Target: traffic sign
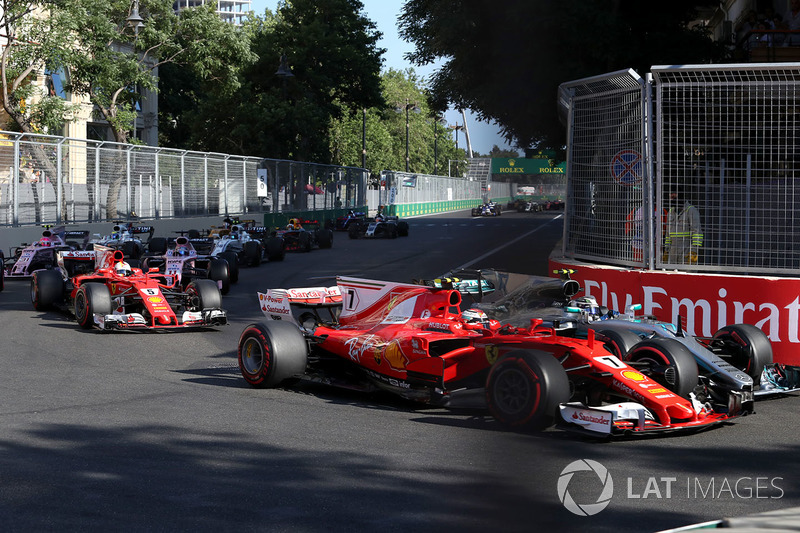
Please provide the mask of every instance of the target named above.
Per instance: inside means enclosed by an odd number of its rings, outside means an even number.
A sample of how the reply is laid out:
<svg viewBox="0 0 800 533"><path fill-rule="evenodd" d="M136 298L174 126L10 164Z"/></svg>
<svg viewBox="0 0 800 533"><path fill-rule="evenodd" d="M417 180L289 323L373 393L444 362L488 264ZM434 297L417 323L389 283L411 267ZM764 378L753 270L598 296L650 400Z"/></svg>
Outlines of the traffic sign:
<svg viewBox="0 0 800 533"><path fill-rule="evenodd" d="M620 151L612 158L611 165L611 175L620 184L626 186L631 186L642 180L643 172L643 160L641 154L634 150L625 149Z"/></svg>

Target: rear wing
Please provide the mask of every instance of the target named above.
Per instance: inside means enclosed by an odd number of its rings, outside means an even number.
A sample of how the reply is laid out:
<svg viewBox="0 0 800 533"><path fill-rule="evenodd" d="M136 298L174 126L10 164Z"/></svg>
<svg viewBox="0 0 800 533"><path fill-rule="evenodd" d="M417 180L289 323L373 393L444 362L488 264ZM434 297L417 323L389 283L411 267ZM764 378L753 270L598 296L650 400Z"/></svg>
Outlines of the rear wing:
<svg viewBox="0 0 800 533"><path fill-rule="evenodd" d="M272 320L286 320L294 323L300 327L302 319L294 316L293 309L312 310L316 316L319 309L330 309L332 317L335 317L342 304L342 297L338 286L328 287L298 288L292 289L269 289L266 293L258 292L259 305L266 318Z"/></svg>
<svg viewBox="0 0 800 533"><path fill-rule="evenodd" d="M154 226L133 226L128 229L131 234L143 234L148 233L148 240L151 238L154 232Z"/></svg>

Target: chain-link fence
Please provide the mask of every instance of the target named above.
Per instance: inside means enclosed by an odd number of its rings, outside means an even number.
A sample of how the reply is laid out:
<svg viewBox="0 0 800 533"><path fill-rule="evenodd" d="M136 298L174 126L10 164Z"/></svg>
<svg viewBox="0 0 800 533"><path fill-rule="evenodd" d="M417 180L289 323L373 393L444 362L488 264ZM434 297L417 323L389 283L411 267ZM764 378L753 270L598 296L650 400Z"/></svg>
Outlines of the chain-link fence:
<svg viewBox="0 0 800 533"><path fill-rule="evenodd" d="M617 264L692 271L795 274L800 266L800 234L795 223L800 217L800 158L797 154L800 143L800 64L712 65L654 67L647 84L634 72L616 73L561 85L561 110L567 117L569 198L563 253L567 256ZM652 123L646 119L651 108Z"/></svg>
<svg viewBox="0 0 800 533"><path fill-rule="evenodd" d="M134 218L162 218L307 211L361 205L366 203L366 171L356 168L167 149L47 136L0 132L0 226L54 223L75 223Z"/></svg>
<svg viewBox="0 0 800 533"><path fill-rule="evenodd" d="M386 171L381 174L381 184L384 189L381 203L385 205L394 204L417 204L435 202L452 202L466 200L480 201L481 195L481 182L472 180L401 172Z"/></svg>
<svg viewBox="0 0 800 533"><path fill-rule="evenodd" d="M563 84L560 88L560 99L564 104L561 110L569 124L567 145L568 207L563 244L567 255L577 258L608 261L631 266L643 266L647 227L644 214L653 210L644 204L646 197L643 193L647 171L644 158L645 150L645 83L633 70L627 70Z"/></svg>

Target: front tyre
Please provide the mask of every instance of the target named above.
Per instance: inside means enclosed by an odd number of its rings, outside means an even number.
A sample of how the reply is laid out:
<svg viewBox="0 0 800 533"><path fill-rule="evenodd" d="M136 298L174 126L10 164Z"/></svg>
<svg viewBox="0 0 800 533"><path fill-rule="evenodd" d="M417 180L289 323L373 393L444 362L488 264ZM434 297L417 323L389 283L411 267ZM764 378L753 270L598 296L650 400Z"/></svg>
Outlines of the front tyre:
<svg viewBox="0 0 800 533"><path fill-rule="evenodd" d="M597 339L602 342L607 351L611 353L621 360L625 360L630 349L642 340L639 336L627 330L619 329L595 329Z"/></svg>
<svg viewBox="0 0 800 533"><path fill-rule="evenodd" d="M635 345L628 353L626 361L637 363L647 363L646 367L635 365L634 367L678 395L687 399L698 383L698 367L693 355L682 343L674 339L662 338L654 338L642 341Z"/></svg>
<svg viewBox="0 0 800 533"><path fill-rule="evenodd" d="M737 324L723 327L714 334L711 346L720 348L722 356L726 358L731 365L745 372L754 379L756 384L760 383L761 375L765 367L773 362L773 353L771 344L766 334L760 329L755 326L747 324Z"/></svg>
<svg viewBox="0 0 800 533"><path fill-rule="evenodd" d="M487 378L486 398L490 413L501 423L514 427L523 427L531 429L543 429L552 425L558 413L559 404L567 402L570 395L568 378L563 368L553 355L545 352L522 350L514 350L503 356L492 367Z"/></svg>
<svg viewBox="0 0 800 533"><path fill-rule="evenodd" d="M308 346L305 338L295 324L284 321L266 321L248 325L241 334L238 346L238 364L243 377L252 387L261 388L273 387L290 378L304 373L307 364Z"/></svg>
<svg viewBox="0 0 800 533"><path fill-rule="evenodd" d="M113 308L112 301L108 287L100 283L86 283L79 288L76 294L74 302L74 313L79 326L83 329L91 329L94 325L94 314L106 315L111 313Z"/></svg>
<svg viewBox="0 0 800 533"><path fill-rule="evenodd" d="M186 291L189 297L189 304L188 306L190 311L198 311L216 309L221 309L221 293L215 281L208 279L196 279L187 286Z"/></svg>
<svg viewBox="0 0 800 533"><path fill-rule="evenodd" d="M228 262L223 259L211 258L209 264L208 275L208 279L217 282L219 290L223 294L227 294L229 291L231 282Z"/></svg>
<svg viewBox="0 0 800 533"><path fill-rule="evenodd" d="M229 266L229 270L230 280L231 283L237 283L239 276L239 268L238 257L235 252L224 252L216 256L227 261Z"/></svg>

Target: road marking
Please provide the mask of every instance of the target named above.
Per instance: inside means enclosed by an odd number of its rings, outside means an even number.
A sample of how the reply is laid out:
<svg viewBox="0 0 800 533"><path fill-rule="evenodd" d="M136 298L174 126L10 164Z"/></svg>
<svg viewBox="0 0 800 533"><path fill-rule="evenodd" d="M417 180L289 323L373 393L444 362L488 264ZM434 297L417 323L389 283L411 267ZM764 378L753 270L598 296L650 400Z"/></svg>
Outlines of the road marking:
<svg viewBox="0 0 800 533"><path fill-rule="evenodd" d="M549 220L544 224L490 251L456 268L455 270L465 269L476 263L509 246L548 226L552 222L562 217L564 215L560 214L559 215Z"/></svg>

